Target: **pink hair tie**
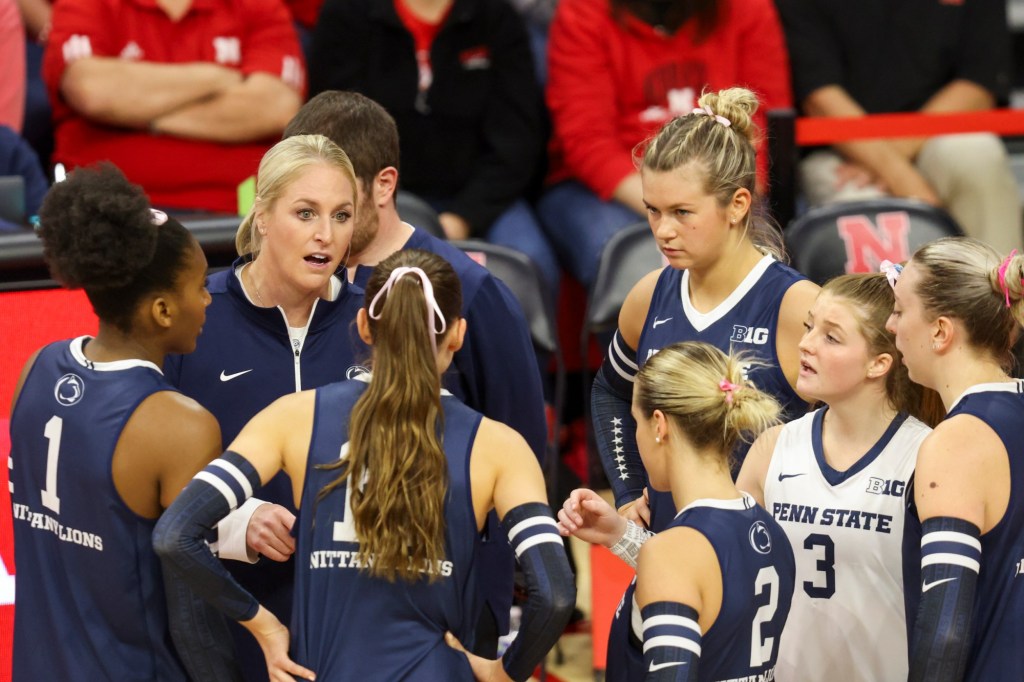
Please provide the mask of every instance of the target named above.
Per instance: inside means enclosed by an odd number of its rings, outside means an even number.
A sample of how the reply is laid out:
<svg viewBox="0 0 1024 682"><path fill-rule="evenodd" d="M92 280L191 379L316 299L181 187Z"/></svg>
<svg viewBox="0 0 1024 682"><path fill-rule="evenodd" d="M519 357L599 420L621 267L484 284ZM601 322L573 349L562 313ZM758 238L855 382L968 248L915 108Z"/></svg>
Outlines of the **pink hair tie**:
<svg viewBox="0 0 1024 682"><path fill-rule="evenodd" d="M734 384L724 378L719 382L718 386L725 394L725 400L727 405L731 406L733 403L733 393L743 387L740 385Z"/></svg>
<svg viewBox="0 0 1024 682"><path fill-rule="evenodd" d="M434 298L432 284L425 272L417 267L398 267L393 270L385 284L372 299L367 312L371 319L377 320L381 318L382 311L375 311L379 300L383 308L382 298L386 298L392 287L403 277L410 274L418 277L423 288L426 305L428 327L435 333L431 335L431 340L435 353L437 352L436 335L443 334L446 330L446 322L443 314Z"/></svg>
<svg viewBox="0 0 1024 682"><path fill-rule="evenodd" d="M879 270L880 272L885 274L890 286L894 289L897 282L903 270L903 266L892 262L888 260L884 260L880 263Z"/></svg>
<svg viewBox="0 0 1024 682"><path fill-rule="evenodd" d="M715 114L709 105L705 105L705 106L693 109L692 112L694 114L707 116L712 118L725 127L731 127L731 121L726 117Z"/></svg>
<svg viewBox="0 0 1024 682"><path fill-rule="evenodd" d="M998 270L998 275L1000 286L1004 294L1006 307L1010 308L1012 304L1011 304L1009 296L1009 289L1006 278L1010 262L1017 252L1014 248L1002 262ZM1024 284L1024 280L1022 280L1022 284Z"/></svg>

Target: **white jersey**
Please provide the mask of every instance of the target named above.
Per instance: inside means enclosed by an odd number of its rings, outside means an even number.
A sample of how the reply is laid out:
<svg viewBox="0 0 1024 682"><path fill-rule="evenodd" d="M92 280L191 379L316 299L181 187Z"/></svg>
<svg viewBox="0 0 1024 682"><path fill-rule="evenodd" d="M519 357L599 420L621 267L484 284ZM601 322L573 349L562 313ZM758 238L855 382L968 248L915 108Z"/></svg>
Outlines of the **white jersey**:
<svg viewBox="0 0 1024 682"><path fill-rule="evenodd" d="M822 423L827 407L782 426L764 484L765 506L788 534L796 559L796 585L790 614L781 640L776 679L782 682L829 680L833 682L887 682L907 679L908 653L904 591L903 547L909 484L914 470L918 448L931 429L914 418L898 416L872 449L844 473L829 467L822 452Z"/></svg>

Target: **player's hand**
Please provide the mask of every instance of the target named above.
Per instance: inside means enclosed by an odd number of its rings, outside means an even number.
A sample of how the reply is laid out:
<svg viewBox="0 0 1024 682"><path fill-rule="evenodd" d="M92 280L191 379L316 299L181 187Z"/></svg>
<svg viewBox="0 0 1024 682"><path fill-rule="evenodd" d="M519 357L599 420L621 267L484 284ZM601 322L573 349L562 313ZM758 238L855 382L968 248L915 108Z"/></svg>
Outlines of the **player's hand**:
<svg viewBox="0 0 1024 682"><path fill-rule="evenodd" d="M246 532L246 544L252 550L272 560L282 562L288 559L295 552L295 541L290 532L296 518L289 510L282 506L268 503L260 505L254 512L250 519Z"/></svg>
<svg viewBox="0 0 1024 682"><path fill-rule="evenodd" d="M618 509L618 513L627 520L633 521L644 528L650 528L651 511L649 504L649 491L645 486L642 496L630 503L623 505Z"/></svg>
<svg viewBox="0 0 1024 682"><path fill-rule="evenodd" d="M572 491L558 512L559 532L564 536L572 535L591 544L598 544L610 547L622 537L626 527L626 520L600 496L588 489L581 488Z"/></svg>
<svg viewBox="0 0 1024 682"><path fill-rule="evenodd" d="M514 682L505 671L501 659L495 660L484 658L467 651L460 642L450 631L445 634L445 642L452 648L462 653L467 657L475 679L479 682Z"/></svg>
<svg viewBox="0 0 1024 682"><path fill-rule="evenodd" d="M269 680L273 682L294 682L295 677L305 680L315 680L316 676L314 672L299 665L289 658L288 653L290 634L286 627L271 612L261 605L255 617L248 621L244 621L240 623L251 632L261 647L267 663Z"/></svg>

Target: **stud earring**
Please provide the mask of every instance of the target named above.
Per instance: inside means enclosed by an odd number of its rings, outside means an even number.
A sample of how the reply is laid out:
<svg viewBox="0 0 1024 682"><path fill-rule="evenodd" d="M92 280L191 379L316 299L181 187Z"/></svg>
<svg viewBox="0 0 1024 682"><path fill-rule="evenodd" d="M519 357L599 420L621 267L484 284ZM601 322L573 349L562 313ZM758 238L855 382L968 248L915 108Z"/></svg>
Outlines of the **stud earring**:
<svg viewBox="0 0 1024 682"><path fill-rule="evenodd" d="M660 443L661 441L661 440L660 436L656 436L655 441L656 443Z"/></svg>

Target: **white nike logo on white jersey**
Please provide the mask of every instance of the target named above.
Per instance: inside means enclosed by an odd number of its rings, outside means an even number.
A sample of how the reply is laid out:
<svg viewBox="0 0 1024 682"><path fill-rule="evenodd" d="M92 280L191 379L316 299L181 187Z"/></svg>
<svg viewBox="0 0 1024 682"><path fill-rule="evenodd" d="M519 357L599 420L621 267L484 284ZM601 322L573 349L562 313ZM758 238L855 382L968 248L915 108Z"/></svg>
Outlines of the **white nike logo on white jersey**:
<svg viewBox="0 0 1024 682"><path fill-rule="evenodd" d="M685 665L685 662L672 662L656 663L652 661L649 668L648 672L654 672L665 668L670 667Z"/></svg>
<svg viewBox="0 0 1024 682"><path fill-rule="evenodd" d="M225 382L229 381L236 378L253 371L252 369L246 370L231 374L227 374L223 369L220 376L220 381Z"/></svg>
<svg viewBox="0 0 1024 682"><path fill-rule="evenodd" d="M672 320L674 318L668 318L661 320L660 320L656 318L652 326L652 328L656 328L660 325Z"/></svg>
<svg viewBox="0 0 1024 682"><path fill-rule="evenodd" d="M930 583L926 582L922 582L922 593L926 592L935 587L941 584L952 581L957 579L954 577L950 577L952 578L941 579Z"/></svg>

